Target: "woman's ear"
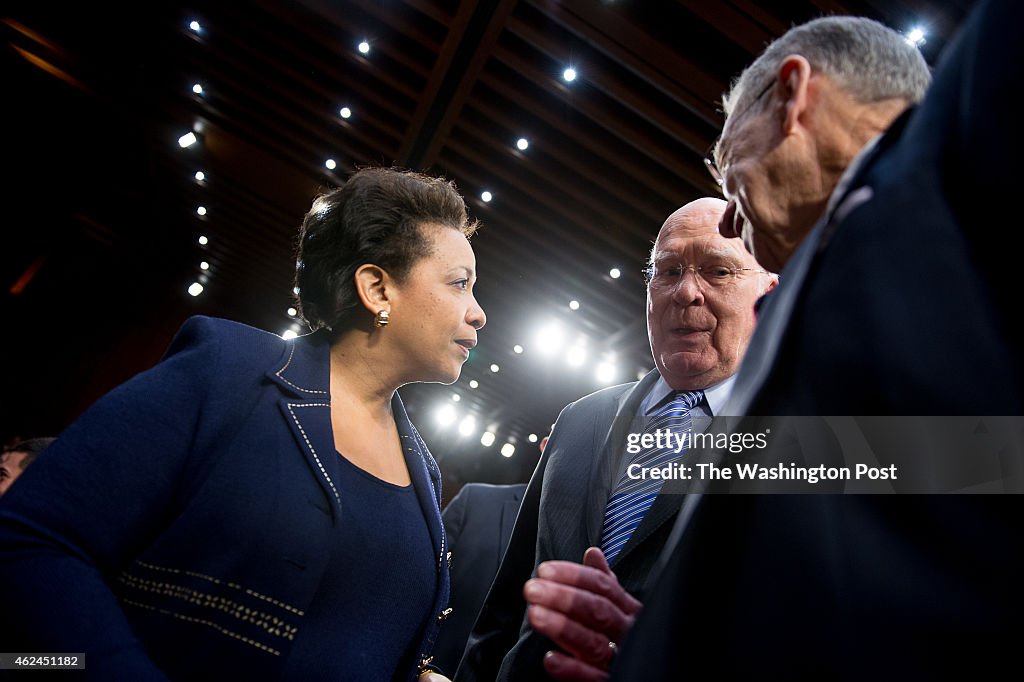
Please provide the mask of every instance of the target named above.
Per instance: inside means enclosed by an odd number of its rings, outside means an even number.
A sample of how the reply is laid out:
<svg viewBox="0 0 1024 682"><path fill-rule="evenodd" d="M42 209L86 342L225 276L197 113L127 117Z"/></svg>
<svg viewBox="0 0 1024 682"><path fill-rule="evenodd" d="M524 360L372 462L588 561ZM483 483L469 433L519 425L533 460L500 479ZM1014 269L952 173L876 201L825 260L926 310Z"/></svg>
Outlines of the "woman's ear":
<svg viewBox="0 0 1024 682"><path fill-rule="evenodd" d="M390 311L391 302L388 297L392 281L385 270L373 264L362 264L354 274L354 283L358 294L363 305L371 314L375 315L382 310Z"/></svg>
<svg viewBox="0 0 1024 682"><path fill-rule="evenodd" d="M783 122L783 134L787 135L795 129L808 105L808 89L812 73L812 69L807 59L799 55L789 55L782 62L779 68L778 79L784 89L785 115Z"/></svg>

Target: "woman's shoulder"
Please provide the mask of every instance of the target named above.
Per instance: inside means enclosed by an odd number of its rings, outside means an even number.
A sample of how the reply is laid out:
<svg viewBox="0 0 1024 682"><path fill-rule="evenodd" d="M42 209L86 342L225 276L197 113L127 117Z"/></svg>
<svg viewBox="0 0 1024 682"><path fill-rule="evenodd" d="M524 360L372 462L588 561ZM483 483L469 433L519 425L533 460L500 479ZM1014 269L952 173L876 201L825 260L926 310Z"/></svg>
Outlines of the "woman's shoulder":
<svg viewBox="0 0 1024 682"><path fill-rule="evenodd" d="M199 354L212 353L233 359L232 363L253 364L266 367L285 354L288 342L279 335L238 322L226 319L197 315L187 319L178 330L165 355L165 359L183 353L195 353Z"/></svg>

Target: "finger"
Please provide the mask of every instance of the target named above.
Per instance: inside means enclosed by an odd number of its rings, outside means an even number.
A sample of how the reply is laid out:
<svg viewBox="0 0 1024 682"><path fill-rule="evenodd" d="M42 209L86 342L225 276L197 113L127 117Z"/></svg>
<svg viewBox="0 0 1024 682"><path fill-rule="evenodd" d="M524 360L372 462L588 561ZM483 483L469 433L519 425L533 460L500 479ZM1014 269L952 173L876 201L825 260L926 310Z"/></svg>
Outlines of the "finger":
<svg viewBox="0 0 1024 682"><path fill-rule="evenodd" d="M539 565L537 572L538 577L586 590L604 596L618 606L623 612L631 615L639 611L642 604L630 595L620 586L614 573L590 566L564 561L547 561Z"/></svg>
<svg viewBox="0 0 1024 682"><path fill-rule="evenodd" d="M529 604L540 606L559 613L588 629L602 634L605 642L609 640L618 641L624 637L633 620L632 616L623 612L614 602L600 595L578 588L538 578L529 580L524 587L524 596Z"/></svg>
<svg viewBox="0 0 1024 682"><path fill-rule="evenodd" d="M544 667L547 672L552 678L565 682L603 682L608 679L608 673L600 669L590 665L578 659L553 651L546 654L543 661Z"/></svg>
<svg viewBox="0 0 1024 682"><path fill-rule="evenodd" d="M583 558L583 565L595 568L605 573L613 573L610 568L604 555L601 549L597 547L590 547L585 552Z"/></svg>
<svg viewBox="0 0 1024 682"><path fill-rule="evenodd" d="M544 607L535 605L528 607L527 618L532 628L538 633L549 638L560 648L572 655L600 669L605 669L609 667L613 652L609 645L609 636L587 628L563 614Z"/></svg>

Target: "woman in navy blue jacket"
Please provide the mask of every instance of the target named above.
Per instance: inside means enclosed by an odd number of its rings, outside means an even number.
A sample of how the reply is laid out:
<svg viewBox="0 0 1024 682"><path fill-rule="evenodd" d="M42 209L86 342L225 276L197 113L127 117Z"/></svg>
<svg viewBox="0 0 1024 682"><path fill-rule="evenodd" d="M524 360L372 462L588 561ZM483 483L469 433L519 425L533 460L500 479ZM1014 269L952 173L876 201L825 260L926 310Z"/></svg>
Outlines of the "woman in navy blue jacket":
<svg viewBox="0 0 1024 682"><path fill-rule="evenodd" d="M407 382L455 382L486 318L471 292L476 276L465 204L451 183L405 171L366 168L315 201L301 226L296 281L302 314L315 333L290 341L243 325L213 318L192 317L180 330L162 362L101 398L46 451L0 503L0 580L4 586L0 638L6 651L83 652L89 678L108 680L413 680L430 669L430 652L449 597L448 552L440 516L440 477L436 464L406 414L396 390Z"/></svg>

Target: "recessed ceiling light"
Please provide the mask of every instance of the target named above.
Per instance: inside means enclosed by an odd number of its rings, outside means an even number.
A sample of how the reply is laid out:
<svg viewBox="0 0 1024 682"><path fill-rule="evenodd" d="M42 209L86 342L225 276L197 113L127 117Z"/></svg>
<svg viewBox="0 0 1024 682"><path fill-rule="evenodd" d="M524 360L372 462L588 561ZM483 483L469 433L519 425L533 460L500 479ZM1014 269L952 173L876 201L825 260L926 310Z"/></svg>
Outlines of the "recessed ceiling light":
<svg viewBox="0 0 1024 682"><path fill-rule="evenodd" d="M370 50L370 46L368 42L364 40L364 41L360 42L358 46L358 50L363 54L367 54Z"/></svg>
<svg viewBox="0 0 1024 682"><path fill-rule="evenodd" d="M618 279L621 275L621 272L619 268L612 268L609 272L610 277L614 279Z"/></svg>
<svg viewBox="0 0 1024 682"><path fill-rule="evenodd" d="M333 170L337 168L337 163L332 159L328 159L325 161L325 165L329 170Z"/></svg>
<svg viewBox="0 0 1024 682"><path fill-rule="evenodd" d="M577 76L576 70L572 67L569 67L564 70L562 75L564 80L568 82L571 82L575 80Z"/></svg>
<svg viewBox="0 0 1024 682"><path fill-rule="evenodd" d="M526 150L529 146L529 141L525 138L519 138L516 143L517 148L520 150Z"/></svg>
<svg viewBox="0 0 1024 682"><path fill-rule="evenodd" d="M198 282L193 282L188 288L188 292L191 296L196 297L202 293L204 289L203 285Z"/></svg>
<svg viewBox="0 0 1024 682"><path fill-rule="evenodd" d="M348 107L344 107L340 109L339 113L341 117L347 119L351 117L352 113L351 109Z"/></svg>
<svg viewBox="0 0 1024 682"><path fill-rule="evenodd" d="M490 202L493 198L493 194L489 191L483 191L481 194L481 199L485 202Z"/></svg>

